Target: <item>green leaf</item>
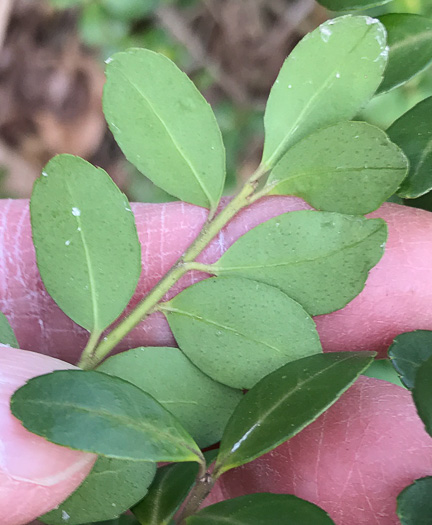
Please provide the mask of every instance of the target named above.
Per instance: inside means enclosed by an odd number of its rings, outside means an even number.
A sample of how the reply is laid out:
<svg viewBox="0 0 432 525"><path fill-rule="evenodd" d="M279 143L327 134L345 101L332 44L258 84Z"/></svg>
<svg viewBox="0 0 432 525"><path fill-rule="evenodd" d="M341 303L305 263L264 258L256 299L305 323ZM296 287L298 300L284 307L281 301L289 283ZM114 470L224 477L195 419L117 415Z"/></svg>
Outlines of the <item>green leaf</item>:
<svg viewBox="0 0 432 525"><path fill-rule="evenodd" d="M385 30L378 20L367 17L344 16L324 23L300 42L286 60L272 89L268 101L264 119L266 132L263 157L263 164L269 168L273 167L285 152L294 144L317 129L329 126L343 120L351 120L372 96L381 82L387 59L386 36Z"/></svg>
<svg viewBox="0 0 432 525"><path fill-rule="evenodd" d="M203 372L217 381L236 388L251 388L258 380L286 363L303 357L321 352L321 346L314 322L298 303L276 288L249 279L229 278L209 278L187 288L161 307L180 348Z"/></svg>
<svg viewBox="0 0 432 525"><path fill-rule="evenodd" d="M188 494L195 482L198 472L198 467L197 463L184 463L165 466L158 469L155 479L149 489L147 496L131 510L142 525L168 525L170 521Z"/></svg>
<svg viewBox="0 0 432 525"><path fill-rule="evenodd" d="M151 395L177 418L188 432L192 435L201 448L208 446L219 441L228 420L242 396L241 392L215 382L202 372L186 358L178 348L158 348L138 348L113 356L99 366L98 370L108 374L117 376L135 385Z"/></svg>
<svg viewBox="0 0 432 525"><path fill-rule="evenodd" d="M407 156L410 163L410 169L407 177L402 184L398 193L401 197L408 198L416 198L428 192L432 189L432 124L430 119L424 117L432 113L432 96L424 100L403 115L391 125L387 132L391 140L400 146Z"/></svg>
<svg viewBox="0 0 432 525"><path fill-rule="evenodd" d="M92 332L101 332L119 316L128 303L135 290L141 270L141 248L138 238L134 218L126 198L106 173L80 158L69 155L60 155L51 160L35 183L30 204L33 241L35 246L38 266L45 287L61 309L78 324Z"/></svg>
<svg viewBox="0 0 432 525"><path fill-rule="evenodd" d="M407 388L412 389L414 386L416 373L421 364L432 356L432 331L421 330L411 332L407 332L396 337L388 352L389 356L394 367L399 374L402 382Z"/></svg>
<svg viewBox="0 0 432 525"><path fill-rule="evenodd" d="M363 374L363 375L393 383L399 386L402 386L401 380L399 376L392 365L390 359L375 359L372 363Z"/></svg>
<svg viewBox="0 0 432 525"><path fill-rule="evenodd" d="M276 286L302 305L310 315L325 314L342 308L362 290L369 271L380 259L383 253L387 234L387 228L385 222L379 219L373 220L327 212L305 211L296 211L278 216L250 230L231 246L211 268L216 275L242 276Z"/></svg>
<svg viewBox="0 0 432 525"><path fill-rule="evenodd" d="M186 520L186 525L218 525L222 523L229 525L313 525L334 525L333 521L324 510L314 504L293 495L281 494L259 493L227 500L207 507Z"/></svg>
<svg viewBox="0 0 432 525"><path fill-rule="evenodd" d="M182 200L215 210L223 189L225 174L225 154L220 131L210 107L191 81L165 56L143 49L132 49L126 52L116 54L109 60L103 101L105 117L115 138L128 160L157 185L166 191Z"/></svg>
<svg viewBox="0 0 432 525"><path fill-rule="evenodd" d="M432 477L426 477L414 481L414 483L404 489L399 495L397 499L397 513L402 525L430 525L432 513Z"/></svg>
<svg viewBox="0 0 432 525"><path fill-rule="evenodd" d="M118 518L114 520L111 520L107 521L97 522L97 525L139 525L139 522L137 521L132 517L128 515L123 515ZM92 524L87 524L90 525Z"/></svg>
<svg viewBox="0 0 432 525"><path fill-rule="evenodd" d="M119 460L110 458L100 457L96 462L90 474L71 496L53 510L38 519L49 525L64 525L66 516L68 525L76 525L114 519L127 510L138 501L144 497L156 473L156 467L155 463Z"/></svg>
<svg viewBox="0 0 432 525"><path fill-rule="evenodd" d="M397 190L408 171L408 162L402 151L390 141L382 130L364 122L343 122L313 133L292 147L281 159L272 171L267 184L274 185L271 194L282 194L299 196L317 209L355 215L368 213L376 209Z"/></svg>
<svg viewBox="0 0 432 525"><path fill-rule="evenodd" d="M267 376L246 394L235 410L227 426L220 446L220 450L215 467L215 476L219 476L225 471L249 462L271 450L298 433L332 405L348 388L373 360L374 352L341 352L314 355L288 364Z"/></svg>
<svg viewBox="0 0 432 525"><path fill-rule="evenodd" d="M16 338L13 330L8 321L7 317L0 311L0 344L10 346L16 348L20 348Z"/></svg>
<svg viewBox="0 0 432 525"><path fill-rule="evenodd" d="M431 379L432 375L432 355L418 367L415 377L414 386L412 390L413 398L419 415L425 425L426 430L432 437L432 383Z"/></svg>
<svg viewBox="0 0 432 525"><path fill-rule="evenodd" d="M385 72L383 81L378 90L379 93L388 91L405 83L413 77L428 67L432 61L432 21L428 18L413 14L390 14L380 17L379 19L386 29L388 35L389 55L388 64Z"/></svg>
<svg viewBox="0 0 432 525"><path fill-rule="evenodd" d="M113 458L141 461L201 461L201 453L194 441L175 418L152 397L135 386L119 378L95 371L67 370L36 377L32 379L14 393L11 399L11 411L23 424L30 431L60 445Z"/></svg>
<svg viewBox="0 0 432 525"><path fill-rule="evenodd" d="M330 10L335 11L341 11L362 10L383 5L385 5L393 0L317 0L318 3Z"/></svg>

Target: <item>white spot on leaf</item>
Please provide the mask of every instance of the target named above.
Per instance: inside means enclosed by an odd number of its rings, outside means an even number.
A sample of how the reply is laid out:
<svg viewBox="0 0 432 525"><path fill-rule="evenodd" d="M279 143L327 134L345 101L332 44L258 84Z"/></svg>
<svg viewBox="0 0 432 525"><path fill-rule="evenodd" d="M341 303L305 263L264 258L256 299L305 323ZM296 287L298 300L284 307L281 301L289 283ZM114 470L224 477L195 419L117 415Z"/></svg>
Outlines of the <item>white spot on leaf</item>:
<svg viewBox="0 0 432 525"><path fill-rule="evenodd" d="M73 207L72 210L72 214L75 216L80 216L81 214L81 212L79 208L75 207Z"/></svg>

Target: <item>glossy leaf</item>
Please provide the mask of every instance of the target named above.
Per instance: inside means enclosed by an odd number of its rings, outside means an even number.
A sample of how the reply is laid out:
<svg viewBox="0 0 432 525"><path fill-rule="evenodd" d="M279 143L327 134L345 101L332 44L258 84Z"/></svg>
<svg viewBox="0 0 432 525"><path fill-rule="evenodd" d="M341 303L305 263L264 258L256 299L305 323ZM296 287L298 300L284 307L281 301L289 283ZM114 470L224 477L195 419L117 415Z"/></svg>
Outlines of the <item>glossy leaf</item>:
<svg viewBox="0 0 432 525"><path fill-rule="evenodd" d="M432 97L429 97L418 104L402 116L391 125L387 132L391 140L400 146L408 158L410 163L410 169L407 177L402 184L398 193L401 197L408 198L415 198L424 194L432 189L432 124L430 119L424 116L432 114Z"/></svg>
<svg viewBox="0 0 432 525"><path fill-rule="evenodd" d="M426 477L414 481L414 483L404 489L399 495L397 499L397 513L402 525L430 525L432 513L432 477Z"/></svg>
<svg viewBox="0 0 432 525"><path fill-rule="evenodd" d="M203 372L217 381L236 388L251 388L258 380L286 363L303 357L321 352L321 346L314 322L298 303L276 288L252 280L235 278L213 278L207 279L187 288L167 303L162 304L162 311L166 315L172 331L180 348Z"/></svg>
<svg viewBox="0 0 432 525"><path fill-rule="evenodd" d="M274 185L271 194L299 195L316 209L356 215L368 213L376 209L392 195L398 188L408 171L408 162L404 154L395 144L391 143L383 131L364 122L343 122L313 133L289 149L274 168L268 180L268 184Z"/></svg>
<svg viewBox="0 0 432 525"><path fill-rule="evenodd" d="M418 367L415 377L414 386L412 390L413 397L418 413L422 420L428 433L432 436L432 383L431 379L432 375L432 355Z"/></svg>
<svg viewBox="0 0 432 525"><path fill-rule="evenodd" d="M7 317L0 311L0 344L10 346L16 348L20 348L16 338L13 330L9 323Z"/></svg>
<svg viewBox="0 0 432 525"><path fill-rule="evenodd" d="M361 10L369 8L383 5L388 3L392 0L317 0L317 2L325 7L330 10L335 11L340 11Z"/></svg>
<svg viewBox="0 0 432 525"><path fill-rule="evenodd" d="M314 504L293 495L281 494L259 493L227 500L205 508L186 520L186 525L218 525L222 523L229 525L274 525L334 525L333 521L324 510Z"/></svg>
<svg viewBox="0 0 432 525"><path fill-rule="evenodd" d="M215 467L215 477L228 470L249 462L275 448L298 433L332 405L348 388L373 360L374 353L366 352L342 352L315 355L287 364L263 379L248 392L237 407L227 426L220 446L220 450Z"/></svg>
<svg viewBox="0 0 432 525"><path fill-rule="evenodd" d="M152 397L135 386L121 379L95 371L67 370L36 377L32 379L14 393L11 400L12 413L19 419L28 430L60 445L113 458L143 461L198 461L201 456L199 449L189 434L185 431L177 420Z"/></svg>
<svg viewBox="0 0 432 525"><path fill-rule="evenodd" d="M149 489L147 496L131 510L142 525L168 525L176 512L188 494L195 482L198 472L198 467L197 463L182 463L169 465L159 468L152 484Z"/></svg>
<svg viewBox="0 0 432 525"><path fill-rule="evenodd" d="M390 347L388 353L394 367L399 374L404 385L411 390L414 386L416 373L421 364L432 356L432 331L422 330L415 331L402 334L396 337L393 343Z"/></svg>
<svg viewBox="0 0 432 525"><path fill-rule="evenodd" d="M98 370L108 374L117 376L137 386L152 396L176 417L184 427L194 438L201 448L208 446L220 440L225 426L235 407L242 397L242 393L214 381L202 372L185 357L181 351L176 348L156 347L158 348L138 348L113 356L99 366Z"/></svg>
<svg viewBox="0 0 432 525"><path fill-rule="evenodd" d="M242 276L276 286L302 305L310 315L324 314L342 308L363 289L369 270L381 259L387 235L387 227L383 220L372 220L327 212L305 211L296 211L278 216L250 230L228 249L218 262L212 266L212 272L218 275Z"/></svg>
<svg viewBox="0 0 432 525"><path fill-rule="evenodd" d="M383 81L378 90L381 93L402 85L431 64L432 60L432 20L428 18L413 14L399 14L394 13L383 16L379 19L386 29L388 37L389 53L389 58Z"/></svg>
<svg viewBox="0 0 432 525"><path fill-rule="evenodd" d="M114 519L127 510L145 496L148 488L156 473L156 463L119 460L110 458L100 457L96 462L90 474L79 487L69 498L54 509L38 519L49 525L64 525L66 515L68 525L76 525Z"/></svg>
<svg viewBox="0 0 432 525"><path fill-rule="evenodd" d="M182 200L201 206L216 209L223 188L225 175L225 155L220 132L212 110L190 79L163 55L144 49L132 49L115 55L108 61L106 82L103 101L105 117L115 138L129 161L158 186Z"/></svg>
<svg viewBox="0 0 432 525"><path fill-rule="evenodd" d="M125 196L104 171L77 157L61 154L50 161L35 184L30 204L33 241L35 246L38 266L45 287L61 309L77 323L92 332L101 332L119 316L128 303L136 287L141 270L141 248L138 238L134 218Z"/></svg>
<svg viewBox="0 0 432 525"><path fill-rule="evenodd" d="M272 168L288 149L301 139L318 129L353 118L372 96L381 82L387 59L386 36L384 27L375 19L368 17L359 17L345 16L326 22L303 39L295 48L286 60L272 89L267 104L265 115L265 128L266 132L263 157L263 165Z"/></svg>

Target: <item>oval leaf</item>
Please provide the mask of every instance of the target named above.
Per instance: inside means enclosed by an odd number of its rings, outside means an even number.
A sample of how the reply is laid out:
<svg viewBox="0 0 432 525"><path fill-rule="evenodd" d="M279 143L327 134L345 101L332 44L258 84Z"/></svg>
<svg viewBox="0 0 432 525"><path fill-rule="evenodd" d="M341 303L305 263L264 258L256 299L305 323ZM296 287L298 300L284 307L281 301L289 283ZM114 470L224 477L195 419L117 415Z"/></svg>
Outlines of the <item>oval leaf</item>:
<svg viewBox="0 0 432 525"><path fill-rule="evenodd" d="M414 385L412 392L413 397L418 413L422 420L428 433L432 436L432 383L431 379L432 375L432 355L418 367L415 377Z"/></svg>
<svg viewBox="0 0 432 525"><path fill-rule="evenodd" d="M402 334L396 337L393 343L390 347L388 353L394 367L399 374L404 385L411 390L414 386L416 373L421 364L432 356L432 331L422 330L415 331Z"/></svg>
<svg viewBox="0 0 432 525"><path fill-rule="evenodd" d="M71 496L53 510L38 519L49 525L63 525L67 521L67 525L76 525L114 519L127 510L138 501L144 497L156 473L156 463L119 460L110 458L100 457L96 462L90 474ZM193 463L197 467L197 463Z"/></svg>
<svg viewBox="0 0 432 525"><path fill-rule="evenodd" d="M388 3L393 0L317 0L317 2L325 7L330 10L335 11L340 11L361 10L369 8L383 5Z"/></svg>
<svg viewBox="0 0 432 525"><path fill-rule="evenodd" d="M113 356L99 366L98 370L121 378L135 385L151 395L177 418L188 432L192 435L201 448L206 447L219 441L228 420L242 396L242 393L214 381L202 372L186 358L178 348L138 348Z"/></svg>
<svg viewBox="0 0 432 525"><path fill-rule="evenodd" d="M388 64L385 72L383 81L378 90L379 93L385 92L403 84L428 67L432 61L432 20L415 14L390 14L380 17L379 19L386 29L388 36L389 53Z"/></svg>
<svg viewBox="0 0 432 525"><path fill-rule="evenodd" d="M8 321L7 317L0 311L0 344L16 348L20 348L18 343L13 330Z"/></svg>
<svg viewBox="0 0 432 525"><path fill-rule="evenodd" d="M313 421L336 401L371 363L375 354L368 352L352 353L348 352L313 355L288 364L265 377L246 394L235 410L225 430L216 462L214 475L218 477L225 471L249 462L275 448L295 435Z"/></svg>
<svg viewBox="0 0 432 525"><path fill-rule="evenodd" d="M343 122L314 133L292 147L281 159L273 170L268 180L268 184L275 185L270 193L299 196L317 209L356 215L368 213L376 209L397 190L408 171L408 162L402 151L388 139L383 131L364 122Z"/></svg>
<svg viewBox="0 0 432 525"><path fill-rule="evenodd" d="M217 381L236 388L250 388L261 378L286 363L303 357L321 352L321 346L314 322L298 303L276 288L251 280L239 278L210 278L189 287L161 307L180 348L203 372Z"/></svg>
<svg viewBox="0 0 432 525"><path fill-rule="evenodd" d="M198 472L198 467L197 463L183 463L164 466L158 469L154 480L150 487L147 495L141 502L131 509L141 524L148 525L168 525L176 512L188 494L195 482Z"/></svg>
<svg viewBox="0 0 432 525"><path fill-rule="evenodd" d="M225 175L225 155L221 135L212 110L190 79L163 55L144 49L132 49L126 52L116 54L107 62L107 80L104 91L103 103L105 116L113 134L128 160L159 187L182 200L201 206L216 209L222 192Z"/></svg>
<svg viewBox="0 0 432 525"><path fill-rule="evenodd" d="M401 185L398 195L405 198L415 198L424 194L432 189L432 126L431 119L424 116L432 114L432 97L428 97L403 115L391 125L387 132L391 140L400 146L407 156L410 163L410 168L408 176Z"/></svg>
<svg viewBox="0 0 432 525"><path fill-rule="evenodd" d="M28 430L56 444L113 458L143 461L201 461L201 453L194 441L175 418L152 397L135 386L119 378L94 371L70 370L55 372L32 379L14 393L11 399L11 411Z"/></svg>
<svg viewBox="0 0 432 525"><path fill-rule="evenodd" d="M218 275L242 276L276 286L302 305L310 315L324 314L340 309L356 296L363 288L369 270L379 261L382 256L387 235L386 223L381 220L373 220L327 212L305 211L296 211L278 216L250 230L231 246L212 268L212 272Z"/></svg>
<svg viewBox="0 0 432 525"><path fill-rule="evenodd" d="M426 477L417 480L412 484L403 490L399 495L397 499L397 513L402 525L430 525L432 513L432 477Z"/></svg>
<svg viewBox="0 0 432 525"><path fill-rule="evenodd" d="M35 246L38 266L45 287L61 309L78 324L90 331L100 333L118 317L127 305L136 287L141 270L141 248L138 238L134 218L126 198L106 173L80 158L69 155L60 155L50 161L39 179L35 182L30 205L33 241Z"/></svg>
<svg viewBox="0 0 432 525"><path fill-rule="evenodd" d="M324 510L314 504L293 495L281 494L259 493L227 500L207 507L186 520L186 525L219 525L223 523L227 525L274 525L334 525L333 521Z"/></svg>
<svg viewBox="0 0 432 525"><path fill-rule="evenodd" d="M387 59L386 36L384 27L375 19L368 17L359 17L345 16L326 22L307 36L299 43L286 60L272 89L268 100L264 119L266 132L263 157L263 164L269 168L273 167L285 152L295 143L317 129L345 120L353 118L372 96L381 82Z"/></svg>

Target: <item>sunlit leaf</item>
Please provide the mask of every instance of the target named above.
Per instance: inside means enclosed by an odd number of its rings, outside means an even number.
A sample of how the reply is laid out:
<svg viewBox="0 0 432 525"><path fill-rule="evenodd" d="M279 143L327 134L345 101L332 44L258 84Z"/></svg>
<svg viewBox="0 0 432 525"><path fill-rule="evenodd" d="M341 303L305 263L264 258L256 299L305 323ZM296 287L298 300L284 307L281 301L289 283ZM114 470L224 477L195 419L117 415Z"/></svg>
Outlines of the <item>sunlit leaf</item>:
<svg viewBox="0 0 432 525"><path fill-rule="evenodd" d="M82 159L69 155L60 155L50 161L35 184L32 195L30 205L33 241L35 246L38 266L45 287L61 309L77 323L92 332L101 332L119 316L126 306L135 290L141 270L141 248L138 238L134 218L125 196L103 170L95 167Z"/></svg>
<svg viewBox="0 0 432 525"><path fill-rule="evenodd" d="M186 525L218 525L222 523L228 525L276 525L334 525L333 521L324 510L314 504L292 495L282 494L258 493L227 500L205 508L186 520Z"/></svg>
<svg viewBox="0 0 432 525"><path fill-rule="evenodd" d="M107 63L107 81L104 92L104 112L112 133L129 161L156 184L169 193L185 201L201 206L216 209L223 188L225 175L225 155L220 132L213 113L210 107L189 78L164 56L146 49L133 49L114 55Z"/></svg>
<svg viewBox="0 0 432 525"><path fill-rule="evenodd" d="M431 119L424 117L432 113L432 97L428 97L403 115L391 125L387 132L391 140L400 146L408 158L410 163L410 169L407 177L402 184L398 193L401 197L408 198L415 198L424 194L432 189L432 124Z"/></svg>
<svg viewBox="0 0 432 525"><path fill-rule="evenodd" d="M272 171L267 184L275 185L270 193L277 194L295 195L304 199L316 209L351 214L365 214L376 209L397 190L408 171L408 162L402 151L388 139L383 131L364 122L342 122L311 134L288 150Z"/></svg>
<svg viewBox="0 0 432 525"><path fill-rule="evenodd" d="M57 444L113 458L143 461L199 461L201 454L195 442L175 418L152 397L127 381L97 371L67 370L36 377L32 379L14 393L11 400L11 410L27 429Z"/></svg>
<svg viewBox="0 0 432 525"><path fill-rule="evenodd" d="M388 353L394 367L400 375L403 383L407 388L412 389L414 385L416 373L421 364L432 356L432 331L422 330L419 330L398 335L389 349Z"/></svg>
<svg viewBox="0 0 432 525"><path fill-rule="evenodd" d="M138 501L143 498L156 473L156 467L155 463L136 461L130 461L99 457L90 474L73 494L53 510L38 519L49 525L64 525L66 516L68 525L76 525L114 519L127 510ZM197 463L192 463L198 467Z"/></svg>
<svg viewBox="0 0 432 525"><path fill-rule="evenodd" d="M20 348L16 338L13 330L9 323L7 317L0 311L0 344L10 346L16 348Z"/></svg>
<svg viewBox="0 0 432 525"><path fill-rule="evenodd" d="M286 151L294 144L317 129L329 126L343 120L351 120L372 96L381 82L387 59L386 36L385 30L378 20L367 17L345 16L326 22L303 39L295 48L286 60L272 89L267 104L265 115L265 127L266 131L263 158L263 164L268 167L273 167Z"/></svg>
<svg viewBox="0 0 432 525"><path fill-rule="evenodd" d="M413 14L409 14L392 13L383 16L379 19L386 29L388 37L389 53L389 58L383 81L378 90L379 93L387 91L403 84L422 71L430 65L432 61L432 20L428 18Z"/></svg>
<svg viewBox="0 0 432 525"><path fill-rule="evenodd" d="M250 388L260 379L269 373L290 361L321 352L321 346L314 322L300 305L278 289L252 280L240 278L210 278L189 287L161 307L166 316L178 344L184 353L205 373L214 379L235 388Z"/></svg>
<svg viewBox="0 0 432 525"><path fill-rule="evenodd" d="M131 510L142 525L168 525L174 515L193 486L198 473L198 467L197 463L182 463L178 464L169 465L159 468L155 478L149 489L147 496L138 504Z"/></svg>
<svg viewBox="0 0 432 525"><path fill-rule="evenodd" d="M188 432L192 435L197 443L203 448L219 441L228 420L242 396L241 392L216 382L199 370L181 351L176 348L156 347L158 348L138 348L113 356L100 365L98 370L108 374L117 376L132 383L151 395L177 418Z"/></svg>
<svg viewBox="0 0 432 525"><path fill-rule="evenodd" d="M386 223L381 220L372 220L327 212L305 211L285 213L261 224L248 232L232 245L212 268L212 272L218 275L242 276L276 286L302 305L310 315L315 315L327 313L342 308L362 290L369 271L380 259L383 253L387 234Z"/></svg>
<svg viewBox="0 0 432 525"><path fill-rule="evenodd" d="M397 513L402 525L430 525L432 513L432 477L426 477L413 481L415 482L403 490L399 495L397 499Z"/></svg>
<svg viewBox="0 0 432 525"><path fill-rule="evenodd" d="M228 424L223 437L215 467L215 477L228 470L249 462L271 450L292 437L313 421L339 398L372 361L375 354L368 352L341 352L314 355L288 364L267 376L248 392L237 407Z"/></svg>

